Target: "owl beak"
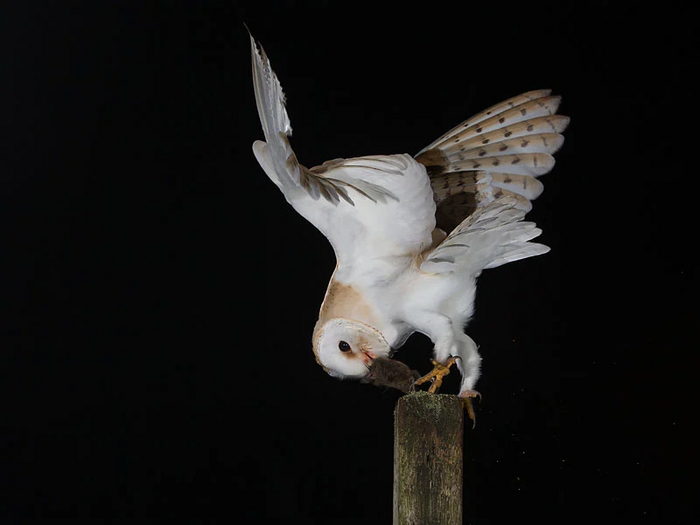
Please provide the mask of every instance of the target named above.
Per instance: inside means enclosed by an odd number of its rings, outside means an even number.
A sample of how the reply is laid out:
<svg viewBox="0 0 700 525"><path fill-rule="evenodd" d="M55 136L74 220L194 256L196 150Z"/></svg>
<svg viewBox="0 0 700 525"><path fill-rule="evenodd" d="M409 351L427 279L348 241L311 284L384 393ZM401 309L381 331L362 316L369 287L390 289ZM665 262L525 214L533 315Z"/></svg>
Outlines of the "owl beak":
<svg viewBox="0 0 700 525"><path fill-rule="evenodd" d="M361 351L361 356L365 364L365 365L369 366L371 365L373 360L377 357L376 356L375 354L369 351Z"/></svg>

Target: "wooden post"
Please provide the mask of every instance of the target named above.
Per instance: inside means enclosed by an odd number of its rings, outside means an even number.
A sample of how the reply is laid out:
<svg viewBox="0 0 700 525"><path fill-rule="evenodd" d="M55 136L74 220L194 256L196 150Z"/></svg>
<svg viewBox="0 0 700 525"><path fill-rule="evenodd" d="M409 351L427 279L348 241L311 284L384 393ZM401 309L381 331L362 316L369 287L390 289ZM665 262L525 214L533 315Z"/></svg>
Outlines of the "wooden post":
<svg viewBox="0 0 700 525"><path fill-rule="evenodd" d="M463 447L463 431L464 409L458 397L453 395L429 394L425 392L417 392L401 397L397 402L394 418L394 462L393 525L462 525Z"/></svg>

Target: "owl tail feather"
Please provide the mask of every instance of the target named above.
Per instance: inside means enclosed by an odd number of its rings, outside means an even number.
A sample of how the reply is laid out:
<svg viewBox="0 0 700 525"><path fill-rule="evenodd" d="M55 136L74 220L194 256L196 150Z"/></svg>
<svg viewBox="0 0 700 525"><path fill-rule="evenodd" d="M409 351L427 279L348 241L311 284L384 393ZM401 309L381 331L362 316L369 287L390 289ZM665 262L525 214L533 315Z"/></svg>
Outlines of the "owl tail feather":
<svg viewBox="0 0 700 525"><path fill-rule="evenodd" d="M428 256L421 265L421 270L432 273L465 272L476 277L485 269L494 268L510 262L546 253L550 250L546 245L529 242L541 234L541 230L532 222L522 222L525 211L517 208L517 201L511 197L501 197L476 211L455 228Z"/></svg>

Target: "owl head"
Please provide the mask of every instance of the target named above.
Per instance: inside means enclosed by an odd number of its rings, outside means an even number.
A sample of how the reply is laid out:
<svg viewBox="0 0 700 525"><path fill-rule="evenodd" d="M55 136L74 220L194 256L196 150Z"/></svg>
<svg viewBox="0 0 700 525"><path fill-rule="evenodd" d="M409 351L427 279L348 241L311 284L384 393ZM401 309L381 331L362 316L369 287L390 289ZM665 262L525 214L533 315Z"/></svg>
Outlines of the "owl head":
<svg viewBox="0 0 700 525"><path fill-rule="evenodd" d="M332 376L342 378L363 378L368 372L373 360L378 357L389 357L391 348L379 331L364 323L357 321L339 318L333 318L324 323L318 322L313 337L313 349L319 364Z"/></svg>

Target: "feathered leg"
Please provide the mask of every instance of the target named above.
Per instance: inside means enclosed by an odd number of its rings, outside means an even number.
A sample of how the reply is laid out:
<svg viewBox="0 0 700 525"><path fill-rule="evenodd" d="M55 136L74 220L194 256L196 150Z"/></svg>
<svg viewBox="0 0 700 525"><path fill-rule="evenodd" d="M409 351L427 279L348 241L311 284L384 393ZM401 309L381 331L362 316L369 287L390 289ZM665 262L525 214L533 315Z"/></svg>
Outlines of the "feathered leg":
<svg viewBox="0 0 700 525"><path fill-rule="evenodd" d="M462 376L462 381L460 391L460 397L465 392L472 390L476 383L480 375L481 359L476 343L470 337L465 334L456 334L457 348L456 356L460 358L457 363L458 368Z"/></svg>
<svg viewBox="0 0 700 525"><path fill-rule="evenodd" d="M455 332L453 324L450 318L437 312L425 310L420 310L411 313L406 320L415 330L428 336L434 342L434 355L437 362L444 365L450 357L457 354L457 342L455 338Z"/></svg>
<svg viewBox="0 0 700 525"><path fill-rule="evenodd" d="M477 397L481 398L481 394L477 391L473 389L480 375L481 358L478 352L478 348L476 344L470 337L462 333L456 336L458 344L458 355L457 366L462 376L462 381L459 396L470 418L475 426L475 414L471 399Z"/></svg>
<svg viewBox="0 0 700 525"><path fill-rule="evenodd" d="M451 365L456 363L462 377L462 382L459 395L471 420L475 423L475 415L471 401L473 397L480 397L479 393L472 389L479 377L481 360L476 343L468 336L460 331L456 331L454 323L446 316L434 312L420 311L414 318L413 326L417 330L431 338L434 343L434 369L430 372L416 381L418 385L432 379L433 383L429 391L434 394L442 383L442 378L449 374Z"/></svg>

